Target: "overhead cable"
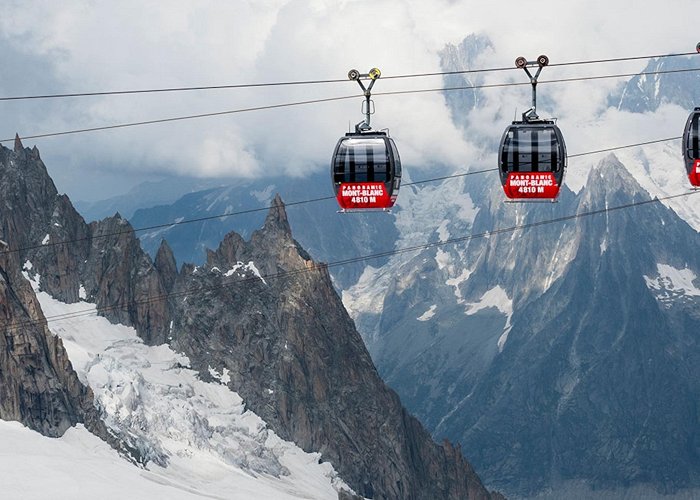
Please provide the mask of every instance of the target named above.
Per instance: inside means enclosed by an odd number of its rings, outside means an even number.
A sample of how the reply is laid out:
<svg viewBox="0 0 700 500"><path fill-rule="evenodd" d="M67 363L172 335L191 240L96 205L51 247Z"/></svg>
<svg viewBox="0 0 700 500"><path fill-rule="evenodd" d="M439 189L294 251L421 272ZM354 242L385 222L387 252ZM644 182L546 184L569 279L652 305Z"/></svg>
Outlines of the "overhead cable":
<svg viewBox="0 0 700 500"><path fill-rule="evenodd" d="M124 304L115 304L66 313L46 316L42 321L38 319L21 321L6 325L6 328L16 328L34 324L43 324L53 321L62 321L85 316L92 316L99 312L104 312L132 307L138 305L146 305L169 299L215 291L253 281L271 280L294 276L317 271L327 268L338 267L354 263L377 259L405 253L441 247L502 234L514 232L603 214L607 214L637 207L658 203L662 201L695 195L700 191L686 191L682 193L632 202L616 206L572 214L560 217L510 226L429 243L414 245L387 251L344 259L327 263L315 263L311 266L251 277L228 280L216 285L191 287L185 290L156 295Z"/></svg>
<svg viewBox="0 0 700 500"><path fill-rule="evenodd" d="M190 86L100 91L75 92L9 96L0 96L0 101L11 101L72 98L79 97L89 97L146 94L186 92L234 89L276 87L313 85L337 83L346 83L348 79L336 79L299 80L251 83ZM673 57L697 55L697 52L688 52L654 55L638 56L572 61L548 64L553 67L560 67L651 59L669 58ZM393 79L404 79L425 77L510 71L518 68L510 67L498 67L449 71L414 73L382 76L382 80Z"/></svg>

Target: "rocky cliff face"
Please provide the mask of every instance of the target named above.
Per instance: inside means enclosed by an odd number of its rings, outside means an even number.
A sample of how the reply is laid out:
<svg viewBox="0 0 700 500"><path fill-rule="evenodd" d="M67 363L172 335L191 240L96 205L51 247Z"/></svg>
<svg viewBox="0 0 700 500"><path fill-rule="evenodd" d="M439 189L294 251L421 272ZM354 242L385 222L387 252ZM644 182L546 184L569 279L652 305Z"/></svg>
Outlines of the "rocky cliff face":
<svg viewBox="0 0 700 500"><path fill-rule="evenodd" d="M3 194L0 212L2 238L8 242L12 255L20 262L31 261L37 266L36 270L42 275L42 288L56 297L67 302L77 302L79 293L79 270L87 255L89 246L87 226L74 209L65 195L59 195L44 166L37 149L24 148L18 137L13 151L3 147L0 151L0 162L3 174L0 179L0 189ZM63 241L71 241L71 244L59 244Z"/></svg>
<svg viewBox="0 0 700 500"><path fill-rule="evenodd" d="M659 203L594 218L585 218L573 227L562 227L556 253L569 264L552 280L545 273L532 279L546 285L539 294L531 294L514 307L507 343L453 412L442 420L437 430L475 449L475 456L487 477L507 477L508 489L522 493L585 477L590 488L613 488L621 483L644 485L662 494L700 485L698 470L699 442L696 401L699 394L697 315L700 263L695 252L687 250L700 244L699 235ZM583 212L649 199L620 163L609 157L593 170L581 196L578 211ZM527 261L530 234L515 252L515 262ZM510 286L507 293L518 296ZM683 286L681 276L689 281Z"/></svg>
<svg viewBox="0 0 700 500"><path fill-rule="evenodd" d="M312 261L293 239L282 202L276 198L263 227L246 242L235 233L230 233L202 267L185 266L175 282L171 306L174 311L173 345L187 354L201 373L224 372L230 376L229 387L239 392L253 410L264 418L279 434L306 449L319 450L358 493L371 498L491 498L457 448L438 446L415 418L402 407L397 395L382 382L361 339L333 288L326 268Z"/></svg>
<svg viewBox="0 0 700 500"><path fill-rule="evenodd" d="M55 247L50 249L36 243L50 240L51 236L78 239L86 234L85 228L75 221L80 221L66 197L58 196L36 149L25 149L17 139L14 151L0 147L0 189L3 194L0 209L1 239L9 245L0 249L0 406L0 419L19 421L47 436L60 436L69 427L80 422L97 435L117 446L101 421L93 402L92 392L78 380L60 340L50 333L33 289L24 274L36 275L37 270L29 262L30 256L43 263L43 282L46 289L67 300L78 298L77 269L85 248L85 240L78 241L74 250ZM20 253L13 249L24 248Z"/></svg>
<svg viewBox="0 0 700 500"><path fill-rule="evenodd" d="M33 290L21 273L22 267L38 280L40 289L67 303L84 298L97 303L99 312L112 321L134 326L145 341L153 345L167 341L187 354L204 379L215 376L241 395L252 410L265 419L274 431L310 451L320 451L358 493L376 499L500 498L486 490L457 447L435 444L419 422L402 407L397 395L382 383L360 338L333 287L326 267L315 263L292 237L283 202L276 198L262 229L254 232L248 242L235 233L228 234L217 250L209 252L204 266L185 265L179 273L168 244L161 245L154 264L142 250L129 224L118 215L87 226L65 197L58 195L36 150L25 150L18 141L14 153L2 148L3 190L9 194L0 213L3 239L11 245L4 257L1 310L6 318L4 344L0 358L1 418L16 418L48 434L59 435L70 425L85 420L105 439L110 439L97 415L90 391L79 383L58 340L39 322L17 330L12 325L27 318L42 319Z"/></svg>
<svg viewBox="0 0 700 500"><path fill-rule="evenodd" d="M6 420L17 420L29 427L49 436L60 436L69 427L79 422L96 419L97 412L92 403L91 392L78 381L60 341L50 333L43 323L44 319L31 286L21 275L17 264L4 259L0 266L0 314L2 322L3 334L0 338L0 418Z"/></svg>
<svg viewBox="0 0 700 500"><path fill-rule="evenodd" d="M167 309L167 301L163 299L166 293L166 288L150 258L141 248L129 223L118 214L114 216L89 225L89 230L91 243L88 256L82 267L81 272L87 299L95 303L104 315L112 321L134 326L149 345L165 343L169 316Z"/></svg>

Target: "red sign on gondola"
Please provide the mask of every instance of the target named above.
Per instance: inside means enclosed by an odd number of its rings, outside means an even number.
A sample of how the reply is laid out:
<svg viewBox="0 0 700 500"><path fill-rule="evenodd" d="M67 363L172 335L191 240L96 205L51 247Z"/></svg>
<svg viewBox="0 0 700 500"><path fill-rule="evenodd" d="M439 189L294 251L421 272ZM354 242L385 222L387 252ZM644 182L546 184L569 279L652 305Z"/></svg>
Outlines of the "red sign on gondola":
<svg viewBox="0 0 700 500"><path fill-rule="evenodd" d="M504 191L507 197L513 199L527 198L544 199L552 199L556 198L559 192L559 186L556 181L554 173L550 172L513 172L509 173L504 186Z"/></svg>
<svg viewBox="0 0 700 500"><path fill-rule="evenodd" d="M693 186L700 187L700 159L696 159L690 173L689 174L689 178L690 182Z"/></svg>
<svg viewBox="0 0 700 500"><path fill-rule="evenodd" d="M341 184L337 192L337 200L340 207L345 210L366 209L387 209L393 207L393 202L388 194L385 184L380 182L361 182L357 183L345 183Z"/></svg>

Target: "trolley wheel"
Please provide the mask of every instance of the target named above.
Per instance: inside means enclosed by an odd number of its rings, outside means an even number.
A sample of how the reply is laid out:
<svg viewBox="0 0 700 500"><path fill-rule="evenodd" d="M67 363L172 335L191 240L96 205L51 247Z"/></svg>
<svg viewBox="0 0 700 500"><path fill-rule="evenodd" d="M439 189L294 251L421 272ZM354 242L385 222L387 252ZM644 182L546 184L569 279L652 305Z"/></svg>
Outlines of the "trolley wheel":
<svg viewBox="0 0 700 500"><path fill-rule="evenodd" d="M360 76L360 72L359 71L355 69L351 69L348 73L348 78L351 80L359 80Z"/></svg>
<svg viewBox="0 0 700 500"><path fill-rule="evenodd" d="M526 67L527 63L527 61L525 57L519 56L521 57L516 58L515 63L516 67L518 68L522 68Z"/></svg>
<svg viewBox="0 0 700 500"><path fill-rule="evenodd" d="M696 49L699 54L700 52L700 42L696 45Z"/></svg>
<svg viewBox="0 0 700 500"><path fill-rule="evenodd" d="M372 80L375 80L381 77L381 72L377 67L373 68L369 71L369 75Z"/></svg>
<svg viewBox="0 0 700 500"><path fill-rule="evenodd" d="M541 66L548 66L549 62L549 58L545 55L540 55L537 59L538 64Z"/></svg>

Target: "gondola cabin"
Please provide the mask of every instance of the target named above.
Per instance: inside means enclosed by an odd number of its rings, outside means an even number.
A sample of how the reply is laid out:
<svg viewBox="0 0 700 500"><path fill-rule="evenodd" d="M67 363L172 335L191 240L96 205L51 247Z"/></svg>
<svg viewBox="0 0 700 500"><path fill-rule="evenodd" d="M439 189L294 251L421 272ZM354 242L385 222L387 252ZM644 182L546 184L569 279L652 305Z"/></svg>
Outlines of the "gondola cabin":
<svg viewBox="0 0 700 500"><path fill-rule="evenodd" d="M381 210L389 210L394 204L398 194L401 178L401 162L395 143L385 132L372 131L348 133L338 141L333 155L331 167L332 179L337 201L342 211Z"/></svg>
<svg viewBox="0 0 700 500"><path fill-rule="evenodd" d="M690 183L695 187L700 187L700 107L696 107L689 116L685 128L682 146L686 169Z"/></svg>
<svg viewBox="0 0 700 500"><path fill-rule="evenodd" d="M502 185L507 198L515 200L540 199L555 200L562 184L567 161L566 147L561 131L552 120L537 120L529 121L514 121L504 132L500 146L499 170Z"/></svg>

